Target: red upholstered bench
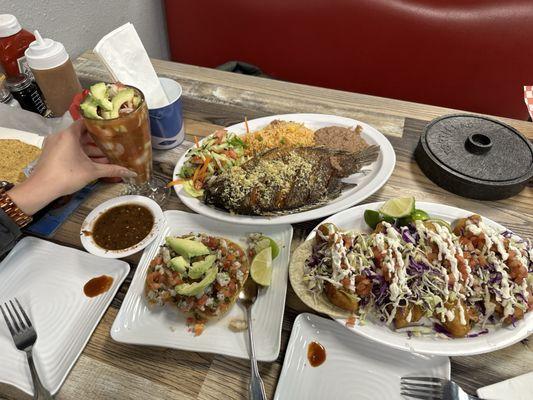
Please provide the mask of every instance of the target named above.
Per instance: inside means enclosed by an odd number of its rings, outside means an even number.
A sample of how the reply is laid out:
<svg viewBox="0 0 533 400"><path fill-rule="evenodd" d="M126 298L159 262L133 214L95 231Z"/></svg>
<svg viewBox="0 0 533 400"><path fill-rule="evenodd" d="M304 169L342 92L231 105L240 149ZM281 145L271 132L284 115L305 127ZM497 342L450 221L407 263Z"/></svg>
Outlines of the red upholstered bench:
<svg viewBox="0 0 533 400"><path fill-rule="evenodd" d="M345 90L527 120L527 112L523 102L523 84L533 84L533 0L268 0L166 0L166 7L171 56L174 61L212 67L231 60L238 60L257 65L267 74L280 79Z"/></svg>

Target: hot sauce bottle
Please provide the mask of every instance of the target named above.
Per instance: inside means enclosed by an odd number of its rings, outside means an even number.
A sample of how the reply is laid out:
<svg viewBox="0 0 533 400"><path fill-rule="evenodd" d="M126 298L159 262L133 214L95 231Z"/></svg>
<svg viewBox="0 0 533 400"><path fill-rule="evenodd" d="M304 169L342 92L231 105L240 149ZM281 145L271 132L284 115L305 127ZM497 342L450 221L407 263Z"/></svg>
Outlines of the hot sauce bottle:
<svg viewBox="0 0 533 400"><path fill-rule="evenodd" d="M24 51L30 46L28 45L36 39L33 34L23 29L15 16L8 14L0 14L0 62L8 77L16 76L22 73L27 75L33 80L32 73L26 62Z"/></svg>

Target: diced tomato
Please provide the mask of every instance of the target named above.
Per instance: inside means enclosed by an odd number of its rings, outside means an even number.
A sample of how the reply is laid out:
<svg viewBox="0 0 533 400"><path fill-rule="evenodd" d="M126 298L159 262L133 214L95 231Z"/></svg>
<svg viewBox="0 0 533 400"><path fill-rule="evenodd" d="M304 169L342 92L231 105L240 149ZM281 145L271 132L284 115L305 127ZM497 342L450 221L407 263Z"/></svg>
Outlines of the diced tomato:
<svg viewBox="0 0 533 400"><path fill-rule="evenodd" d="M350 286L350 278L348 277L346 277L341 280L341 284L346 288L349 288Z"/></svg>
<svg viewBox="0 0 533 400"><path fill-rule="evenodd" d="M237 154L233 149L228 149L230 150L225 151L225 155L229 157L229 158L236 159L237 159L238 155Z"/></svg>
<svg viewBox="0 0 533 400"><path fill-rule="evenodd" d="M157 265L162 264L163 259L162 256L159 256L155 258L150 262L150 267L155 267Z"/></svg>
<svg viewBox="0 0 533 400"><path fill-rule="evenodd" d="M194 326L194 336L198 336L202 334L204 330L205 326L203 323L196 323Z"/></svg>
<svg viewBox="0 0 533 400"><path fill-rule="evenodd" d="M198 305L196 306L201 306L205 305L209 297L208 296L204 294L201 298L197 300L196 304Z"/></svg>
<svg viewBox="0 0 533 400"><path fill-rule="evenodd" d="M355 315L351 315L351 316L347 318L345 325L348 327L353 328L355 325L356 319Z"/></svg>

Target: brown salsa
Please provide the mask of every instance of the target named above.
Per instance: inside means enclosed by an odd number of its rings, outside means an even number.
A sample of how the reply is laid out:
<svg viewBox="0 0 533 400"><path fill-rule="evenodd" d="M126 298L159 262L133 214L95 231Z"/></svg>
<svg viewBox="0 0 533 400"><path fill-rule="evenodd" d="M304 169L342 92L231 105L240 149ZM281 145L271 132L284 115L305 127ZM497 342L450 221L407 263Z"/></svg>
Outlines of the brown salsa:
<svg viewBox="0 0 533 400"><path fill-rule="evenodd" d="M314 341L309 343L307 351L307 357L309 362L311 366L316 367L320 366L324 362L326 358L326 351L324 347L319 343Z"/></svg>
<svg viewBox="0 0 533 400"><path fill-rule="evenodd" d="M143 206L135 204L127 204L119 206L113 207L97 218L92 231L92 236L95 243L99 246L107 250L119 250L128 248L142 241L151 231L154 224L154 217L150 210Z"/></svg>
<svg viewBox="0 0 533 400"><path fill-rule="evenodd" d="M112 277L105 275L93 278L87 282L84 286L84 292L87 297L95 297L109 290L112 285L113 281Z"/></svg>

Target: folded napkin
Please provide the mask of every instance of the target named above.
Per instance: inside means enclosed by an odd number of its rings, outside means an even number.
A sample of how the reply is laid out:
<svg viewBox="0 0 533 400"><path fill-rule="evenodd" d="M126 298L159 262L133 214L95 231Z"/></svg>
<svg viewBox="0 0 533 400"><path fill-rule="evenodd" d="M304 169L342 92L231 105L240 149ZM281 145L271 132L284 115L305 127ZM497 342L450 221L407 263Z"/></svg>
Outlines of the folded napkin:
<svg viewBox="0 0 533 400"><path fill-rule="evenodd" d="M533 371L492 385L481 388L477 390L477 395L484 400L530 400L533 398Z"/></svg>
<svg viewBox="0 0 533 400"><path fill-rule="evenodd" d="M134 27L131 23L126 23L103 37L94 48L94 51L99 57L114 79L122 83L133 86L141 90L144 95L149 108L159 108L169 104L168 100L144 47Z"/></svg>
<svg viewBox="0 0 533 400"><path fill-rule="evenodd" d="M533 86L524 86L524 100L530 116L533 121Z"/></svg>

